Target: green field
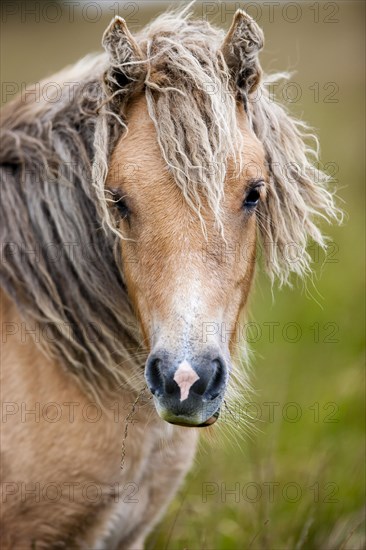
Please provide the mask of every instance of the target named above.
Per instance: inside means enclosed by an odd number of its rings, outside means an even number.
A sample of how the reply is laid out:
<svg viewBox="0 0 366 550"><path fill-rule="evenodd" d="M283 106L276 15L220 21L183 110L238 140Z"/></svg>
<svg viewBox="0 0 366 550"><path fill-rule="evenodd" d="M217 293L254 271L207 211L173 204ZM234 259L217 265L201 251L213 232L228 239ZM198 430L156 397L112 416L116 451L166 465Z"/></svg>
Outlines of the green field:
<svg viewBox="0 0 366 550"><path fill-rule="evenodd" d="M220 429L204 434L195 465L165 518L151 536L147 548L174 549L358 549L365 548L364 502L365 416L364 383L364 168L365 164L364 119L364 3L351 2L301 3L301 18L294 24L285 19L296 17L293 13L274 9L274 21L270 23L268 9L262 3L262 23L266 37L266 49L261 58L266 71L291 69L297 72L291 79L301 88L301 96L287 106L315 127L320 139L323 163L334 169L341 205L347 214L343 226L325 228L333 244L326 255L313 250L315 275L313 283L294 282L294 288L271 289L269 281L259 268L250 306L252 352L252 392L233 414L223 411ZM100 37L110 14L94 24L83 22L42 23L23 25L15 15L2 27L2 79L18 83L36 81L99 47ZM141 6L135 27L159 11L151 2L148 8ZM235 2L226 2L226 11L216 14L216 24L230 25L228 12Z"/></svg>

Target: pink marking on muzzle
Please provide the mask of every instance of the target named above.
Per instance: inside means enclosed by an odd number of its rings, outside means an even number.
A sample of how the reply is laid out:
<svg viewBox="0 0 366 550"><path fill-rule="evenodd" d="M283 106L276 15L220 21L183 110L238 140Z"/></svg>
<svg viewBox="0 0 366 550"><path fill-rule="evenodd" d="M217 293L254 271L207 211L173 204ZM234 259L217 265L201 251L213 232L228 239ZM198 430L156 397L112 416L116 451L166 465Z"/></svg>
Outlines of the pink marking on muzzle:
<svg viewBox="0 0 366 550"><path fill-rule="evenodd" d="M200 378L197 374L185 359L179 366L176 371L174 375L174 380L178 385L180 389L180 400L181 402L188 398L190 387Z"/></svg>

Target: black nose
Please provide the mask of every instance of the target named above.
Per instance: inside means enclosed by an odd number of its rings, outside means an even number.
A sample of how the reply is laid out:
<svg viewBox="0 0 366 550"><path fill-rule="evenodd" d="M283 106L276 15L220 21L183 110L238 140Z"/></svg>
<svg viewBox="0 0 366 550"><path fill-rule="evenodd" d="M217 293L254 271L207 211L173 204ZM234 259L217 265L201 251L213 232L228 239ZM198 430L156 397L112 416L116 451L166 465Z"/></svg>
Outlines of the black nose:
<svg viewBox="0 0 366 550"><path fill-rule="evenodd" d="M155 350L149 357L145 369L145 376L149 389L158 402L160 408L176 417L194 416L201 408L200 414L206 414L201 411L205 405L222 399L227 380L227 371L224 360L218 352L214 350L182 360L177 360L176 356L164 349Z"/></svg>

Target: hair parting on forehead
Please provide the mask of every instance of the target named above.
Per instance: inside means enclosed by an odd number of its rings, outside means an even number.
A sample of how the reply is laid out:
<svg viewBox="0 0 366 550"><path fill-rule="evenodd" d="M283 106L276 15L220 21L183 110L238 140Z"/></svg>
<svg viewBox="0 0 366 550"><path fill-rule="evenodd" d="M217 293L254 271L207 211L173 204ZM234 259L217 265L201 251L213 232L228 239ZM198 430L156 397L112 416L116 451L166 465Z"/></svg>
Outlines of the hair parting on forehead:
<svg viewBox="0 0 366 550"><path fill-rule="evenodd" d="M327 185L327 177L315 168L318 156L317 148L309 145L311 134L305 124L290 117L283 108L269 98L265 81L261 82L257 54L261 41L258 29L253 21L242 15L238 28L232 32L233 41L221 49L225 33L202 21L190 19L187 10L162 14L133 39L121 22L112 26L103 38L107 55L90 56L49 79L63 90L57 101L42 93L49 81L41 82L38 97L26 95L5 106L2 113L2 147L0 151L1 201L0 209L2 250L1 283L31 326L37 324L49 337L41 343L47 353L58 358L94 392L109 386L127 385L136 389L143 386L143 372L144 356L134 354L141 344L139 326L128 299L119 252L120 238L106 195L105 186L112 152L129 125L124 115L129 99L136 93L144 91L150 115L154 123L162 154L186 200L199 216L203 211L203 196L220 224L226 161L229 155L234 156L239 137L236 121L236 101L244 99L255 132L265 148L270 177L267 199L258 210L258 225L267 254L267 269L271 277L278 277L281 282L287 281L291 272L303 275L310 270L310 259L304 248L309 238L323 246L324 238L317 225L318 218L335 218L338 213ZM237 56L243 66L234 68ZM64 83L77 83L72 89Z"/></svg>

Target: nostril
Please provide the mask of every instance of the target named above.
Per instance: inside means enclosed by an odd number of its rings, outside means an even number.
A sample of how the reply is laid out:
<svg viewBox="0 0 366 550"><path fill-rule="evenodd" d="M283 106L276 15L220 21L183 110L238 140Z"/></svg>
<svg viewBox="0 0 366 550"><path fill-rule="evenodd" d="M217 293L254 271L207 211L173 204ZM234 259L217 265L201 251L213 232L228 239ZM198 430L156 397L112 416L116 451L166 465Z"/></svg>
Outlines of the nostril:
<svg viewBox="0 0 366 550"><path fill-rule="evenodd" d="M216 359L212 361L212 366L214 370L214 373L208 385L205 394L207 398L215 399L221 393L225 385L226 377L225 368L223 363L220 358L216 358Z"/></svg>
<svg viewBox="0 0 366 550"><path fill-rule="evenodd" d="M165 387L164 385L165 392L167 395L171 395L178 392L176 391L179 390L176 383L173 378L167 378L169 379L165 379Z"/></svg>
<svg viewBox="0 0 366 550"><path fill-rule="evenodd" d="M192 392L198 395L201 396L206 392L208 385L207 378L206 378L201 375L201 376L192 386Z"/></svg>
<svg viewBox="0 0 366 550"><path fill-rule="evenodd" d="M152 358L148 363L146 371L146 379L150 390L153 395L157 393L161 393L161 390L163 386L163 377L160 368L161 360L158 358Z"/></svg>

